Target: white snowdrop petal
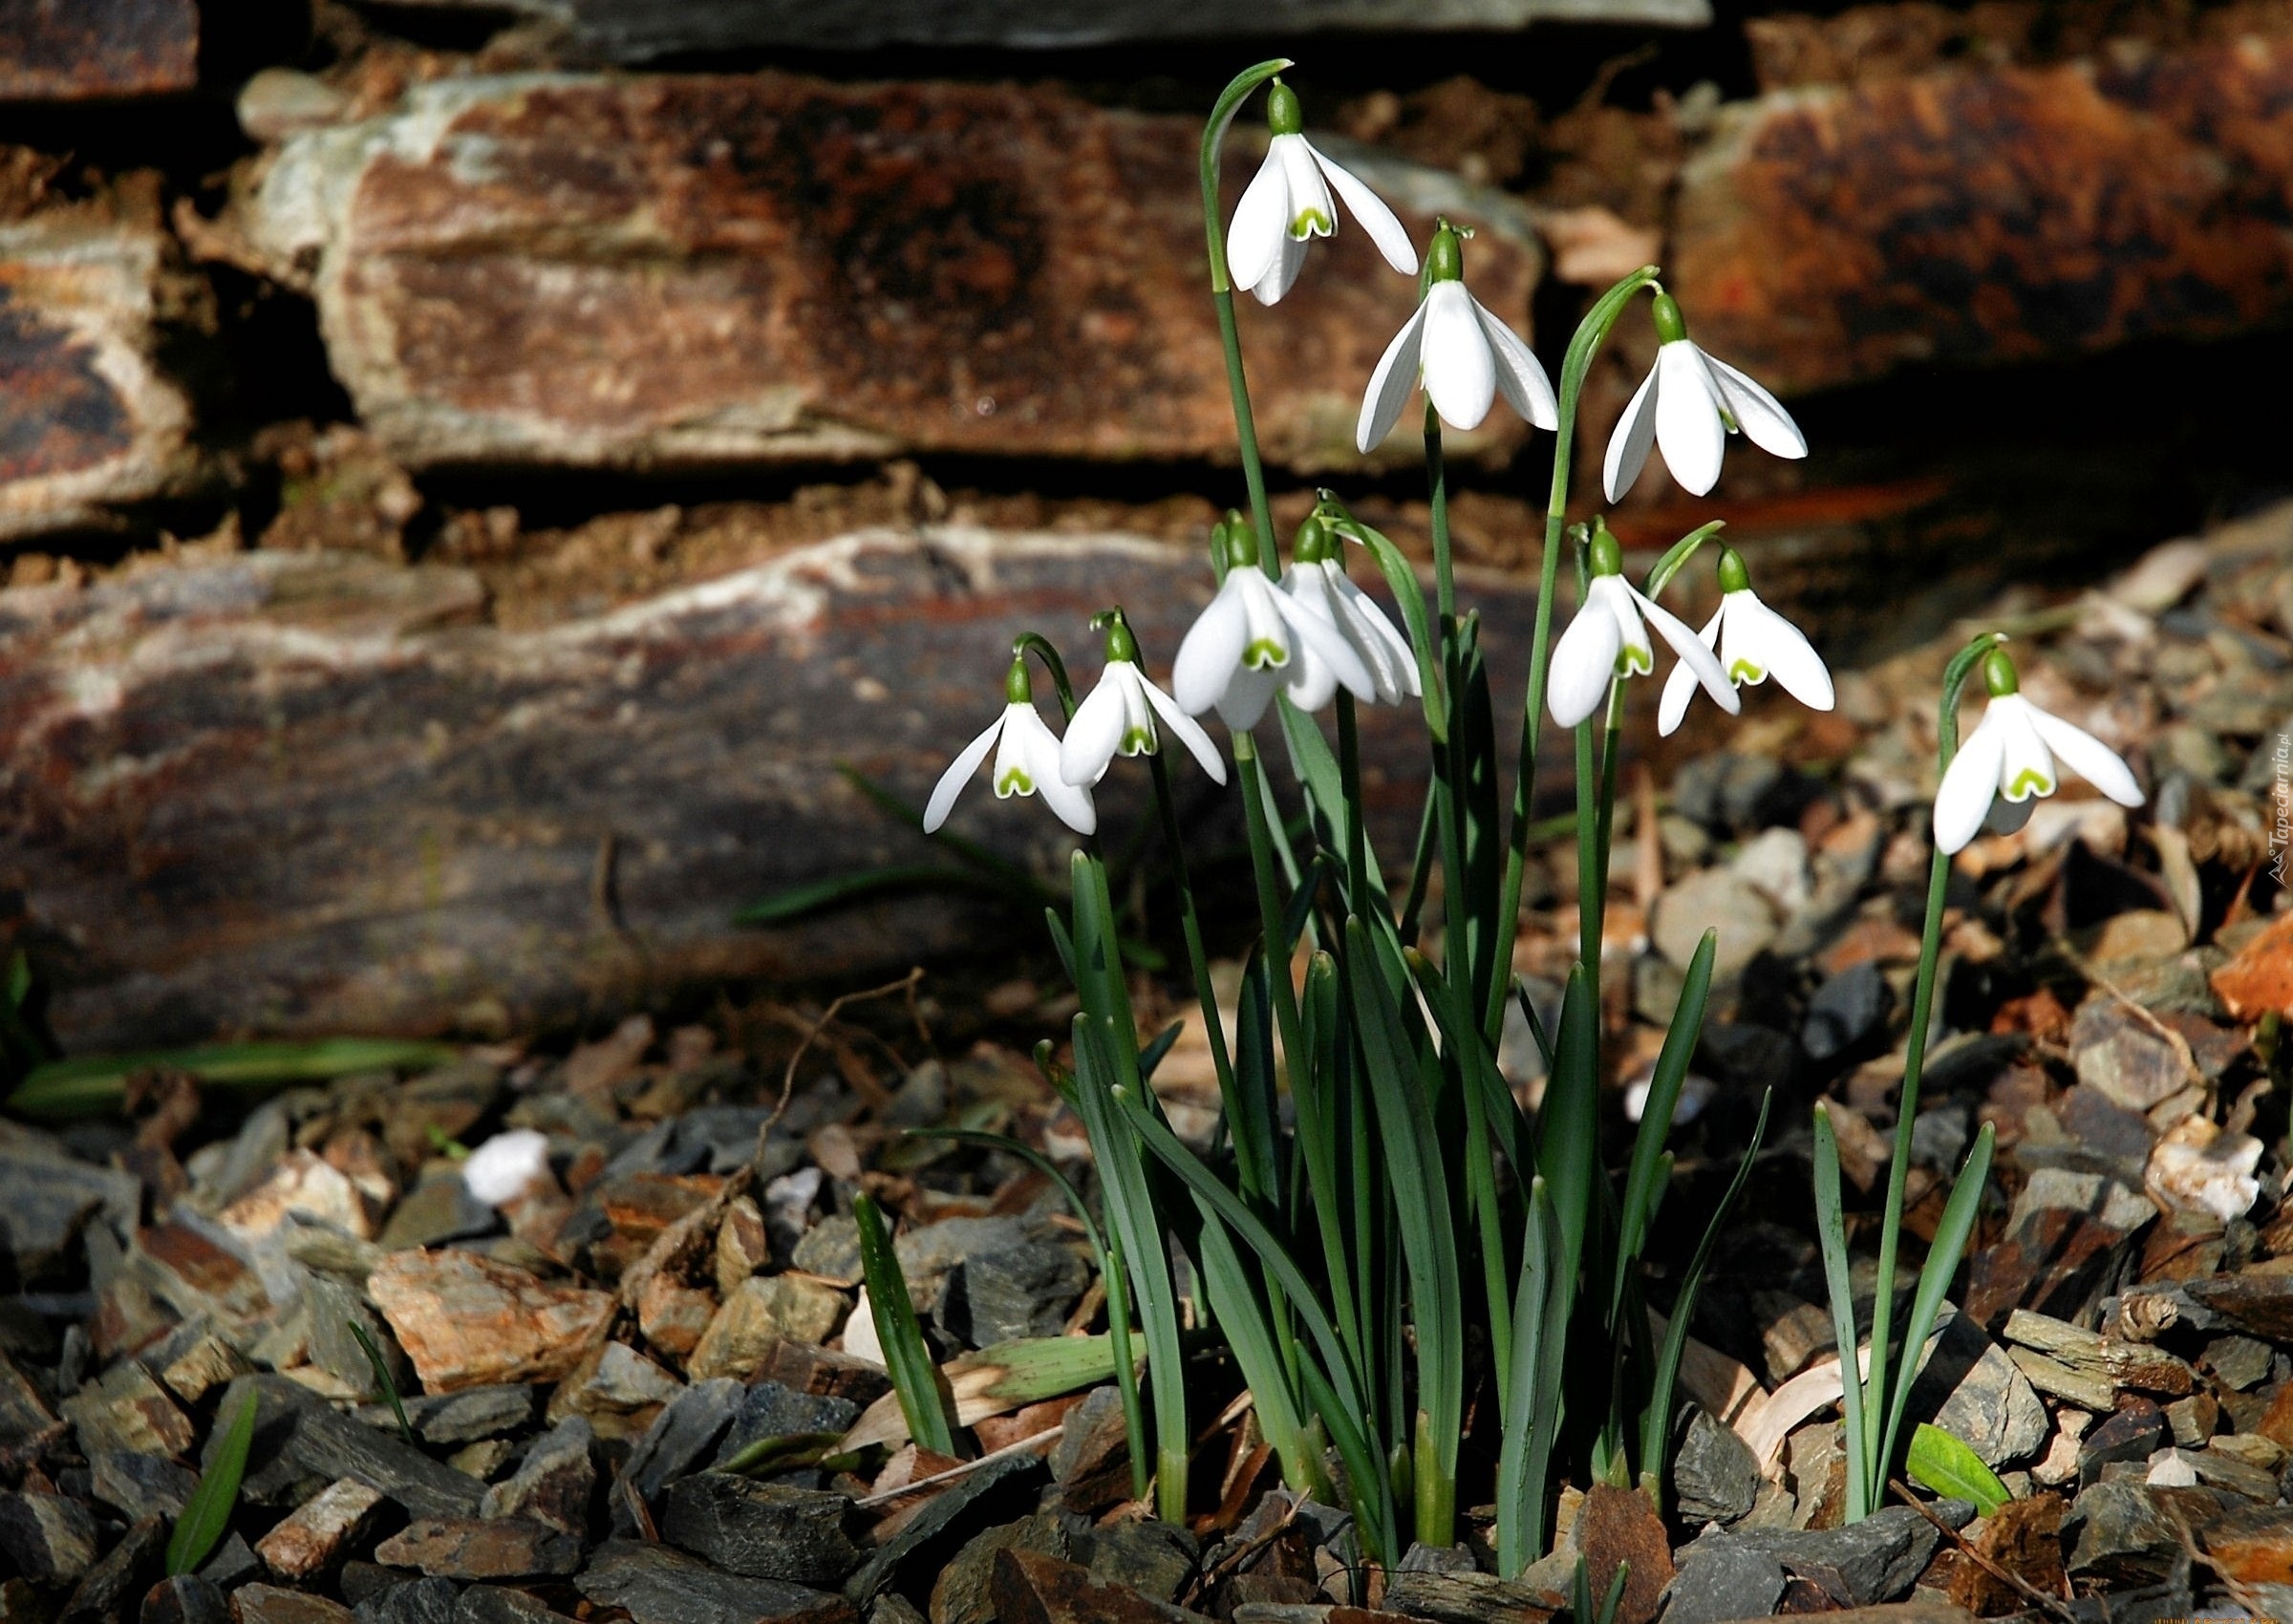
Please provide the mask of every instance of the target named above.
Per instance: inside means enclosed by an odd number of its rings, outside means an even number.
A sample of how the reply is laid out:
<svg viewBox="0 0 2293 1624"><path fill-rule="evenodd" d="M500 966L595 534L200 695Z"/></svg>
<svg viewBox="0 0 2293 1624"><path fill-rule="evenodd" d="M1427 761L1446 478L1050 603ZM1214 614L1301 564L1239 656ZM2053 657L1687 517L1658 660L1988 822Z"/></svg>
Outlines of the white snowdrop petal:
<svg viewBox="0 0 2293 1624"><path fill-rule="evenodd" d="M1104 774L1122 744L1125 721L1125 696L1117 668L1130 664L1126 661L1109 663L1097 684L1077 708L1060 746L1060 778L1068 784L1090 785Z"/></svg>
<svg viewBox="0 0 2293 1624"><path fill-rule="evenodd" d="M1284 227L1290 236L1329 237L1335 228L1336 206L1314 154L1301 135L1274 136L1270 144L1269 157L1280 155L1288 195L1288 216Z"/></svg>
<svg viewBox="0 0 2293 1624"><path fill-rule="evenodd" d="M1556 725L1573 728L1590 717L1606 697L1620 644L1617 617L1605 604L1587 598L1553 648L1548 679L1548 707Z"/></svg>
<svg viewBox="0 0 2293 1624"><path fill-rule="evenodd" d="M1808 454L1805 438L1789 413L1769 392L1746 374L1707 354L1703 354L1719 393L1746 436L1761 448L1785 459L1802 459Z"/></svg>
<svg viewBox="0 0 2293 1624"><path fill-rule="evenodd" d="M1755 682L1771 673L1789 694L1812 710L1831 711L1836 697L1827 665L1799 630L1747 589L1727 595L1725 638L1722 656L1730 679ZM1742 657L1760 670L1761 677L1739 676L1737 649L1741 648Z"/></svg>
<svg viewBox="0 0 2293 1624"><path fill-rule="evenodd" d="M1513 411L1533 426L1550 431L1558 429L1557 405L1549 377L1538 359L1520 336L1468 294L1475 317L1489 342L1494 362L1496 386Z"/></svg>
<svg viewBox="0 0 2293 1624"><path fill-rule="evenodd" d="M1986 720L1995 716L2003 750L1999 784L2004 799L2012 802L2051 795L2059 786L2058 773L2051 753L2031 721L2035 709L2020 694L1994 697Z"/></svg>
<svg viewBox="0 0 2293 1624"><path fill-rule="evenodd" d="M1182 711L1173 699L1148 681L1142 680L1140 688L1158 717L1186 746L1205 772L1215 782L1223 785L1227 780L1224 762L1214 743L1201 725Z"/></svg>
<svg viewBox="0 0 2293 1624"><path fill-rule="evenodd" d="M548 1143L546 1134L530 1129L517 1129L494 1135L474 1149L461 1166L464 1186L475 1199L497 1207L514 1202L535 1185L549 1177Z"/></svg>
<svg viewBox="0 0 2293 1624"><path fill-rule="evenodd" d="M1652 368L1626 406L1612 434L1604 460L1603 481L1607 500L1614 503L1637 480L1643 469L1655 437L1661 369Z"/></svg>
<svg viewBox="0 0 2293 1624"><path fill-rule="evenodd" d="M1357 449L1363 454L1369 453L1390 434L1419 378L1421 349L1427 306L1422 302L1391 341L1373 373L1367 388L1357 428Z"/></svg>
<svg viewBox="0 0 2293 1624"><path fill-rule="evenodd" d="M1741 700L1714 652L1690 627L1658 604L1627 586L1625 589L1656 632L1662 637L1683 665L1688 667L1715 701L1731 716L1741 712Z"/></svg>
<svg viewBox="0 0 2293 1624"><path fill-rule="evenodd" d="M1661 695L1659 716L1661 737L1669 737L1682 723L1698 685L1693 668L1683 662L1677 662L1667 676ZM1713 646L1722 627L1724 610L1716 610L1698 634L1699 640L1708 647Z"/></svg>
<svg viewBox="0 0 2293 1624"><path fill-rule="evenodd" d="M1496 370L1488 339L1474 314L1473 303L1460 281L1436 283L1426 293L1423 372L1426 393L1443 420L1462 432L1479 427L1495 398Z"/></svg>
<svg viewBox="0 0 2293 1624"><path fill-rule="evenodd" d="M944 824L960 792L995 745L1003 728L1008 711L1000 712L958 755L937 781L926 807L921 828L928 834L934 832Z"/></svg>
<svg viewBox="0 0 2293 1624"><path fill-rule="evenodd" d="M1238 203L1227 233L1228 270L1233 284L1252 288L1263 278L1274 262L1287 231L1289 194L1284 169L1276 151L1271 150Z"/></svg>
<svg viewBox="0 0 2293 1624"><path fill-rule="evenodd" d="M1360 698L1374 700L1377 686L1365 664L1339 633L1332 621L1285 594L1277 594L1276 600L1299 648L1310 652L1328 667L1336 679Z"/></svg>
<svg viewBox="0 0 2293 1624"><path fill-rule="evenodd" d="M1032 705L1014 708L1005 729L1006 743L1018 747L1038 794L1059 817L1079 834L1089 835L1096 829L1095 808L1089 789L1068 783L1061 775L1061 743Z"/></svg>
<svg viewBox="0 0 2293 1624"><path fill-rule="evenodd" d="M1656 368L1661 379L1656 412L1656 438L1673 479L1692 495L1708 494L1720 476L1726 438L1709 374L1698 351L1685 339L1661 345Z"/></svg>
<svg viewBox="0 0 2293 1624"><path fill-rule="evenodd" d="M1250 286L1250 291L1262 305L1271 306L1278 302L1294 286L1305 261L1309 243L1305 240L1295 239L1284 233L1280 238L1272 265L1258 282Z"/></svg>
<svg viewBox="0 0 2293 1624"><path fill-rule="evenodd" d="M1218 714L1232 731L1244 731L1256 726L1286 674L1280 667L1259 670L1238 669L1216 704Z"/></svg>
<svg viewBox="0 0 2293 1624"><path fill-rule="evenodd" d="M2003 740L1989 712L1963 741L1942 777L1934 804L1933 825L1937 847L1946 854L1956 854L1979 832L1998 790Z"/></svg>
<svg viewBox="0 0 2293 1624"><path fill-rule="evenodd" d="M1237 670L1248 637L1248 618L1238 580L1232 574L1187 632L1174 660L1171 684L1173 696L1180 708L1191 716L1211 709Z"/></svg>
<svg viewBox="0 0 2293 1624"><path fill-rule="evenodd" d="M2029 720L2056 759L2119 804L2131 807L2142 804L2145 798L2130 767L2117 754L2092 735L2032 705L2028 708Z"/></svg>
<svg viewBox="0 0 2293 1624"><path fill-rule="evenodd" d="M1605 607L1617 623L1618 634L1618 651L1628 666L1643 673L1653 670L1653 648L1633 594L1619 576L1596 577L1591 586L1590 600Z"/></svg>
<svg viewBox="0 0 2293 1624"><path fill-rule="evenodd" d="M1334 161L1300 136L1309 153L1350 214L1360 224L1390 266L1401 273L1414 275L1420 267L1417 253L1405 228L1380 197L1357 177Z"/></svg>

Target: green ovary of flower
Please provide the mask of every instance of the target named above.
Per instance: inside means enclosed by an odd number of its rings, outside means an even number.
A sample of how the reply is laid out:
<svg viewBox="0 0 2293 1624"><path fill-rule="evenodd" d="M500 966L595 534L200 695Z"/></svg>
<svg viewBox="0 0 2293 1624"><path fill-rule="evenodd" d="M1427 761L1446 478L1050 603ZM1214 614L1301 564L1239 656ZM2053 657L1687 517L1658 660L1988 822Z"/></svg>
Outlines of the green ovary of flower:
<svg viewBox="0 0 2293 1624"><path fill-rule="evenodd" d="M2019 801L2033 794L2044 796L2051 794L2053 786L2048 779L2035 769L2026 768L2017 775L2006 791L2009 801Z"/></svg>

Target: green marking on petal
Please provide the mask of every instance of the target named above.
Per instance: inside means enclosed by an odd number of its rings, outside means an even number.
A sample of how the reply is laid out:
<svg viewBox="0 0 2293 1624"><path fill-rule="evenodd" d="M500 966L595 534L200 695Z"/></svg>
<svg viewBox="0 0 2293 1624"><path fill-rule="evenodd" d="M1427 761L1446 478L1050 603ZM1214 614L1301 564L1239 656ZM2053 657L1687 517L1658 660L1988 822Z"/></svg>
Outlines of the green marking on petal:
<svg viewBox="0 0 2293 1624"><path fill-rule="evenodd" d="M1763 669L1749 661L1739 658L1730 665L1727 674L1731 682L1738 684L1747 683L1756 684L1763 681L1766 673Z"/></svg>
<svg viewBox="0 0 2293 1624"><path fill-rule="evenodd" d="M1307 208L1298 212L1290 224L1290 234L1294 239L1303 241L1314 235L1331 236L1334 226L1330 217L1318 208Z"/></svg>
<svg viewBox="0 0 2293 1624"><path fill-rule="evenodd" d="M1260 638L1250 642L1243 651L1242 663L1248 669L1267 669L1287 665L1289 652L1285 646L1272 640Z"/></svg>
<svg viewBox="0 0 2293 1624"><path fill-rule="evenodd" d="M2013 780L2006 792L2008 801L2020 801L2034 794L2042 797L2049 795L2054 787L2051 781L2035 768L2025 768Z"/></svg>
<svg viewBox="0 0 2293 1624"><path fill-rule="evenodd" d="M1036 787L1030 775L1022 768L1015 765L1009 768L997 778L996 787L997 797L1007 797L1013 794L1028 795L1033 793Z"/></svg>
<svg viewBox="0 0 2293 1624"><path fill-rule="evenodd" d="M1132 727L1125 732L1119 749L1120 753L1126 757L1155 753L1157 746L1157 738L1153 729L1146 727Z"/></svg>
<svg viewBox="0 0 2293 1624"><path fill-rule="evenodd" d="M1616 663L1616 673L1619 676L1627 676L1651 673L1653 667L1652 654L1649 650L1627 646L1619 651Z"/></svg>

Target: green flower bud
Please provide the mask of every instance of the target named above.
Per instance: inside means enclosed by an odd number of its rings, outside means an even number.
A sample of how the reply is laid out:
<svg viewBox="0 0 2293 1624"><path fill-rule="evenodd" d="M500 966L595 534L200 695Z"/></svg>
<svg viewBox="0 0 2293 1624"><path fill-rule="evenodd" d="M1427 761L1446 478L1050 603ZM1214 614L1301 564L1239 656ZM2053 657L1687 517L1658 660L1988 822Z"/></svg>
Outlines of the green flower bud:
<svg viewBox="0 0 2293 1624"><path fill-rule="evenodd" d="M1731 547L1723 546L1720 552L1717 569L1720 588L1724 593L1732 593L1749 589L1748 572L1741 554Z"/></svg>
<svg viewBox="0 0 2293 1624"><path fill-rule="evenodd" d="M1302 134L1302 110L1297 95L1277 76L1269 89L1266 110L1269 128L1273 136Z"/></svg>

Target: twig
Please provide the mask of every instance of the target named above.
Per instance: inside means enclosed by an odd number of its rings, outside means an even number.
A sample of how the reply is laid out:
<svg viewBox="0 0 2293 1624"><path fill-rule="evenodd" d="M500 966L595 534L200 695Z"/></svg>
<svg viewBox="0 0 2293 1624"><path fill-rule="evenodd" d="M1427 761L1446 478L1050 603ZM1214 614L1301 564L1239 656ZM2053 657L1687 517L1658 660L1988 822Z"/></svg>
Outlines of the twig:
<svg viewBox="0 0 2293 1624"><path fill-rule="evenodd" d="M881 986L837 996L828 1004L820 1016L809 1024L785 1068L778 1101L759 1132L759 1146L782 1117L791 1100L797 1068L813 1044L842 1010L851 1004L901 993L908 994L910 1010L921 1031L922 1023L914 1002L914 992L925 972L918 966L898 980Z"/></svg>
<svg viewBox="0 0 2293 1624"><path fill-rule="evenodd" d="M864 1508L890 1503L924 1489L964 1477L993 1463L1018 1455L1061 1436L1064 1426L1055 1426L1006 1445L952 1468L853 1502L855 1506Z"/></svg>
<svg viewBox="0 0 2293 1624"><path fill-rule="evenodd" d="M2077 1614L2060 1599L2050 1596L1978 1549L1962 1533L1943 1521L1921 1500L1915 1496L1900 1479L1891 1479L1891 1485L1897 1495L1955 1544L1960 1552L1990 1575L2012 1588L2026 1600L2071 1624L2077 1624Z"/></svg>

